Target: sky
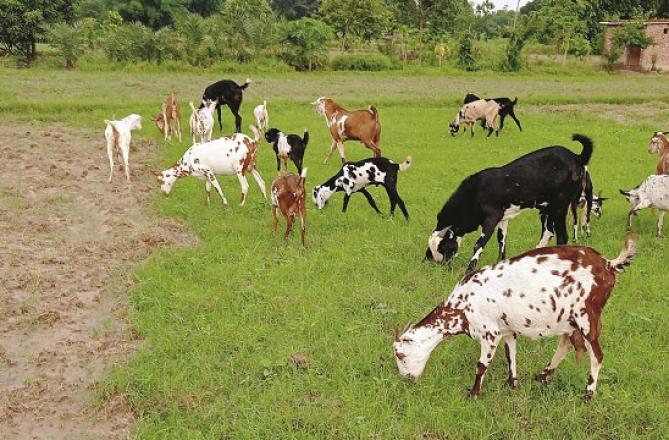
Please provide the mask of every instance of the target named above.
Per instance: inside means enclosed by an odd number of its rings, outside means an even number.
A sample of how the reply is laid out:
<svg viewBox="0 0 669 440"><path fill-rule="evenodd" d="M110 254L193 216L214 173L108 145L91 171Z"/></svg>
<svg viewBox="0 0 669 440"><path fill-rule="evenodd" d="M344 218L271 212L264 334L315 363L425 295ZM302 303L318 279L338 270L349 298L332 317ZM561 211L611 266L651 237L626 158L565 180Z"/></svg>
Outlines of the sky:
<svg viewBox="0 0 669 440"><path fill-rule="evenodd" d="M517 0L492 0L492 1L495 5L495 9L503 9L505 5L506 7L507 5L508 9L515 10L517 4ZM530 0L520 0L520 5L521 7L526 4ZM482 3L482 0L474 0L472 1L476 4Z"/></svg>

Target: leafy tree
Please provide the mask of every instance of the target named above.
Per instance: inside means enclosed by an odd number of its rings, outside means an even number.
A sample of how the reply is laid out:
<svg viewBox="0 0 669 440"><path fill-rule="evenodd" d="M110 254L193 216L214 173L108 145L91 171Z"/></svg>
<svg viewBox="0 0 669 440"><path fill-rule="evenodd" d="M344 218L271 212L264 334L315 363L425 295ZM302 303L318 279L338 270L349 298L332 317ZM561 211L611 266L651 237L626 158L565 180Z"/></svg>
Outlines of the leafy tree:
<svg viewBox="0 0 669 440"><path fill-rule="evenodd" d="M272 8L281 16L289 20L293 20L312 15L319 9L320 4L320 0L271 0Z"/></svg>
<svg viewBox="0 0 669 440"><path fill-rule="evenodd" d="M506 71L519 71L522 67L522 61L521 54L525 44L531 37L537 33L539 20L536 19L536 13L532 13L521 17L521 18L512 34L510 35L506 50L506 58L501 68Z"/></svg>
<svg viewBox="0 0 669 440"><path fill-rule="evenodd" d="M462 35L460 40L458 54L458 65L468 71L472 71L475 70L475 61L472 50L472 40L471 35L468 31Z"/></svg>
<svg viewBox="0 0 669 440"><path fill-rule="evenodd" d="M275 16L267 0L226 0L223 12L223 16L228 26L226 31L229 47L238 60L243 61L250 59L255 50L265 47L272 42L276 35L276 21Z"/></svg>
<svg viewBox="0 0 669 440"><path fill-rule="evenodd" d="M186 0L110 0L110 7L118 12L125 21L132 22L136 21L156 29L169 25L173 23L173 17L183 14L186 10Z"/></svg>
<svg viewBox="0 0 669 440"><path fill-rule="evenodd" d="M329 42L333 39L334 35L333 30L328 25L321 21L310 18L303 18L299 20L287 22L282 29L281 41L286 45L286 50L283 56L289 64L299 69L306 69L311 70L315 67L319 67L325 64L327 57L327 50Z"/></svg>
<svg viewBox="0 0 669 440"><path fill-rule="evenodd" d="M74 69L76 62L84 52L86 41L81 21L71 25L64 23L57 23L51 26L48 30L48 41L50 45L57 49L63 58L67 69Z"/></svg>
<svg viewBox="0 0 669 440"><path fill-rule="evenodd" d="M585 7L585 0L574 0L570 1L560 0L546 0L542 2L537 14L544 18L544 24L545 35L553 41L559 52L563 53L562 64L566 63L567 56L573 43L583 35L587 31L586 21L582 19Z"/></svg>
<svg viewBox="0 0 669 440"><path fill-rule="evenodd" d="M342 41L342 48L345 49L349 47L351 38L357 38L368 40L378 37L387 26L390 18L387 8L383 0L322 0L320 11L324 21L331 26L340 37Z"/></svg>
<svg viewBox="0 0 669 440"><path fill-rule="evenodd" d="M191 12L198 14L204 17L207 17L213 14L218 13L223 9L224 0L188 0L186 4L186 8Z"/></svg>

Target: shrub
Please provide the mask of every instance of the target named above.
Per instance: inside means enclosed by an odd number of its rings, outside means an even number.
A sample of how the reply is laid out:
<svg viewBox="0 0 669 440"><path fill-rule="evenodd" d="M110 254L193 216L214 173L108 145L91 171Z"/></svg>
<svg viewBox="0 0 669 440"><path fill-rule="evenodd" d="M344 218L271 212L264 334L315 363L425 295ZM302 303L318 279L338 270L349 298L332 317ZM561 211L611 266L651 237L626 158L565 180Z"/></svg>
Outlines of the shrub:
<svg viewBox="0 0 669 440"><path fill-rule="evenodd" d="M472 50L472 45L471 34L468 32L461 37L460 42L458 53L458 65L468 71L472 71L475 70L475 61Z"/></svg>
<svg viewBox="0 0 669 440"><path fill-rule="evenodd" d="M376 71L389 70L395 68L395 67L388 57L378 54L374 55L344 55L337 58L332 63L334 70L369 71Z"/></svg>
<svg viewBox="0 0 669 440"><path fill-rule="evenodd" d="M292 66L300 70L310 70L324 66L327 60L327 50L329 42L334 38L333 30L325 23L315 19L309 18L303 18L299 20L287 22L284 26L282 30L281 40L286 46L283 56L286 62Z"/></svg>
<svg viewBox="0 0 669 440"><path fill-rule="evenodd" d="M66 68L70 69L74 69L76 61L84 53L85 47L85 39L82 24L78 22L72 25L61 23L54 24L48 31L48 40L51 45L58 50L59 54L64 58Z"/></svg>

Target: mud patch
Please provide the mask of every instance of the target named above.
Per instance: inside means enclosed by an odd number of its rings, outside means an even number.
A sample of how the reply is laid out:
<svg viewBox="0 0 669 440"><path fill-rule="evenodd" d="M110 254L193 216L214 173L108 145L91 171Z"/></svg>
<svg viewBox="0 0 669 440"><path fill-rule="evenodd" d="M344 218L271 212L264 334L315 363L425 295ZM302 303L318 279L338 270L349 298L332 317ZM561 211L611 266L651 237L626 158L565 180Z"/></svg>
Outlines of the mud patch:
<svg viewBox="0 0 669 440"><path fill-rule="evenodd" d="M158 246L192 245L197 241L177 220L152 218L145 208L155 186L147 162L155 147L152 141L135 140L131 158L131 184L126 184L122 172L116 172L112 184L107 183L108 167L102 132L89 132L58 126L1 123L0 128L0 175L0 317L0 429L4 438L75 439L81 438L126 439L135 419L120 396L115 396L100 410L93 409L92 399L94 382L113 364L124 361L140 342L124 320L126 293L132 285L131 267Z"/></svg>

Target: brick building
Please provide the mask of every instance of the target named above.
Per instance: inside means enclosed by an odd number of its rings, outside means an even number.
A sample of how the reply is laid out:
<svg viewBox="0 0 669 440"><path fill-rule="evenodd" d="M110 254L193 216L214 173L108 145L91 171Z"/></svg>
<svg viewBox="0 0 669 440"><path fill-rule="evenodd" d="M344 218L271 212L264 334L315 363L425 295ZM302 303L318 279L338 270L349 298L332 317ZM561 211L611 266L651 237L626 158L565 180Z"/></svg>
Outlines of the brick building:
<svg viewBox="0 0 669 440"><path fill-rule="evenodd" d="M653 67L653 58L656 57L655 68L664 71L669 71L669 20L665 19L663 20L657 19L655 20L648 20L643 22L647 35L653 39L654 44L645 49L642 49L636 46L628 46L617 62L629 69L648 71ZM615 29L630 22L628 21L621 20L617 21L601 22L605 26L604 47L604 53L607 53L611 45Z"/></svg>

